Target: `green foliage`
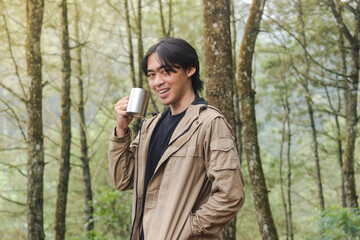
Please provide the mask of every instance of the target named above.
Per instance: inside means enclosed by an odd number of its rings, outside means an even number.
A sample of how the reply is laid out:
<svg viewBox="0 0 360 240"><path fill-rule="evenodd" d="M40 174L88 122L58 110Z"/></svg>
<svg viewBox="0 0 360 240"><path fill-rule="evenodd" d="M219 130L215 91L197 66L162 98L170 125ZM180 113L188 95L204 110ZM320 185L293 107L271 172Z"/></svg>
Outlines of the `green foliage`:
<svg viewBox="0 0 360 240"><path fill-rule="evenodd" d="M116 190L110 190L106 189L108 190L103 190L99 193L95 195L95 198L93 202L94 206L94 217L95 225L98 229L92 232L92 239L100 240L105 239L125 239L129 238L131 229L131 198L132 194L129 192L123 192Z"/></svg>
<svg viewBox="0 0 360 240"><path fill-rule="evenodd" d="M358 240L360 239L360 211L356 209L346 208L330 207L321 212L318 218L317 223L322 233L321 240L341 240L345 239Z"/></svg>

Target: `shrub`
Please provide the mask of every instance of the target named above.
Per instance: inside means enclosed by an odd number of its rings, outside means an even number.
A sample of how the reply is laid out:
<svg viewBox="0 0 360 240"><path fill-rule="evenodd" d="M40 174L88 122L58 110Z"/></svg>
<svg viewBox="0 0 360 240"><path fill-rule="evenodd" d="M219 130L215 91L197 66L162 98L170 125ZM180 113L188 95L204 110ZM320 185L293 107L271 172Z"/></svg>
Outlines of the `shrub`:
<svg viewBox="0 0 360 240"><path fill-rule="evenodd" d="M321 212L317 221L319 227L322 233L321 240L360 240L360 214L359 209L358 209L330 207Z"/></svg>

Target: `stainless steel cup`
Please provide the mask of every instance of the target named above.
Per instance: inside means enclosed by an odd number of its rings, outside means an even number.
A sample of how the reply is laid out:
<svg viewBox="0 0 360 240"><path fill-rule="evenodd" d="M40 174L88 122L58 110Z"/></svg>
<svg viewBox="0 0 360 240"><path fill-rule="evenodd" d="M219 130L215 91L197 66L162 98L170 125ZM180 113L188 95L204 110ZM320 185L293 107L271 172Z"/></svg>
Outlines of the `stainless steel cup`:
<svg viewBox="0 0 360 240"><path fill-rule="evenodd" d="M150 92L145 90L141 88L132 88L130 94L129 100L126 112L129 116L131 116L135 118L141 118L145 117L147 109L150 96Z"/></svg>

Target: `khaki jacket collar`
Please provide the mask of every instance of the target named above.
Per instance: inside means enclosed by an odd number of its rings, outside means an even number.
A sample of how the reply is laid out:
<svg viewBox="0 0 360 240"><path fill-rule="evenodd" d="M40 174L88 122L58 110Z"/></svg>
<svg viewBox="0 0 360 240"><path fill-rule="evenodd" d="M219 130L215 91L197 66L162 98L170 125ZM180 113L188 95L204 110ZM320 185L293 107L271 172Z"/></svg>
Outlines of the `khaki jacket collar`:
<svg viewBox="0 0 360 240"><path fill-rule="evenodd" d="M181 148L190 138L195 131L201 124L197 119L199 118L200 110L200 108L204 105L190 105L186 111L185 115L176 128L169 142L168 146L160 160L156 169L155 170L154 174L155 174L157 170L173 153Z"/></svg>

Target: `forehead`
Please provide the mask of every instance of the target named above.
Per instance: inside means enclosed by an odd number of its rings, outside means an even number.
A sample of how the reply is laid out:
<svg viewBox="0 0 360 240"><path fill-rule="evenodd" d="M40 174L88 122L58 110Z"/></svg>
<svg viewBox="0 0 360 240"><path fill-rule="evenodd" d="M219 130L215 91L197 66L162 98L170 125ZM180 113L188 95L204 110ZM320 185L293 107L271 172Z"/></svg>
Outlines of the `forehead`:
<svg viewBox="0 0 360 240"><path fill-rule="evenodd" d="M147 70L150 71L155 71L155 70L163 67L161 61L159 57L156 53L152 53L148 58L147 63Z"/></svg>

